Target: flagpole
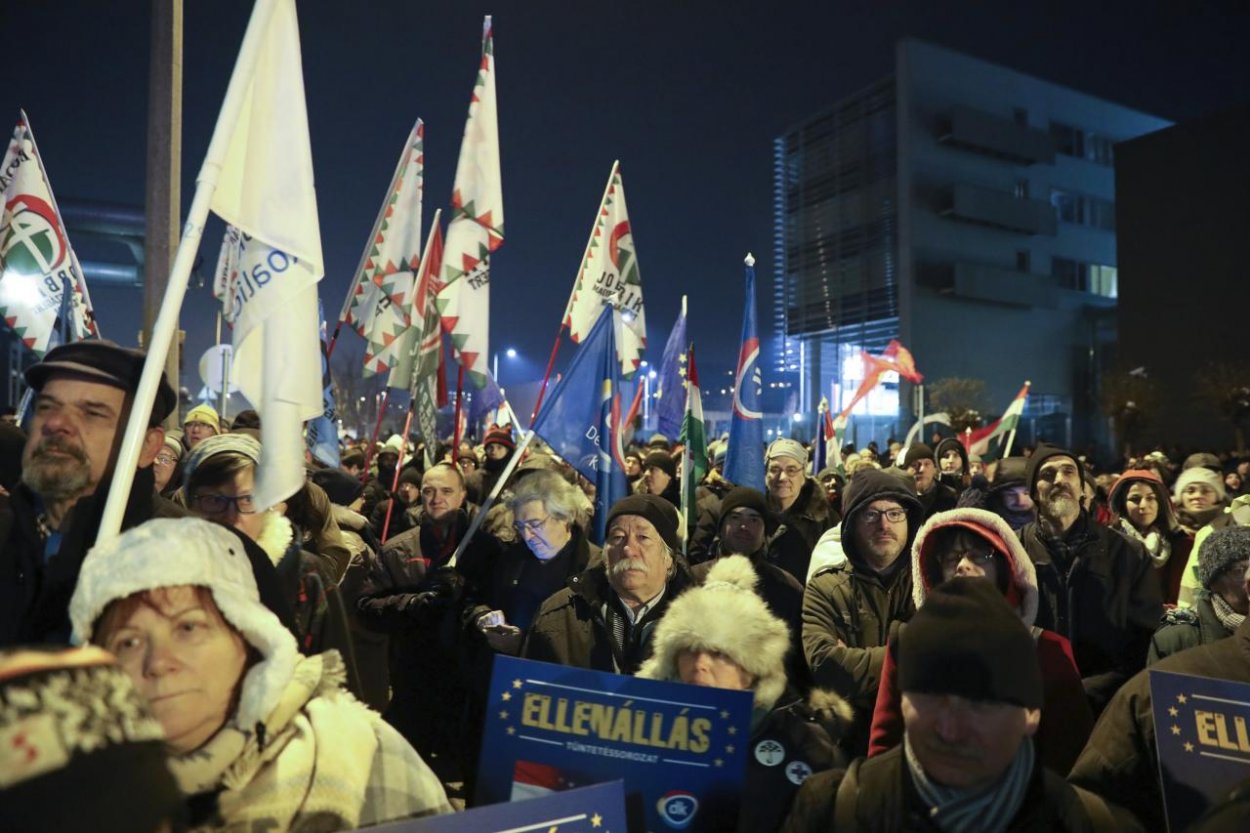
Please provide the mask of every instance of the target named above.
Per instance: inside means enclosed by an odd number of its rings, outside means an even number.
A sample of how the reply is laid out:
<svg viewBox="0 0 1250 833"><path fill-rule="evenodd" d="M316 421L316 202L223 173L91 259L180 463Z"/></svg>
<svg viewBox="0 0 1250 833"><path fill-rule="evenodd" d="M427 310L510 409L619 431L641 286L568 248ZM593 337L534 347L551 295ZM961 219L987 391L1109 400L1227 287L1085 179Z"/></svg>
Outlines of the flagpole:
<svg viewBox="0 0 1250 833"><path fill-rule="evenodd" d="M362 481L367 480L371 463L375 455L375 451L382 423L385 415L387 402L389 397L389 387L384 387L376 421L370 444L367 450L361 477ZM402 456L396 467L398 469L402 463Z"/></svg>
<svg viewBox="0 0 1250 833"><path fill-rule="evenodd" d="M385 544L388 537L390 523L395 503L397 490L404 457L407 450L409 432L413 418L413 409L410 403L401 442L399 460L396 465L391 488L391 494L380 539L380 544Z"/></svg>
<svg viewBox="0 0 1250 833"><path fill-rule="evenodd" d="M130 493L156 395L176 329L181 308L223 162L252 80L260 46L278 0L257 0L251 15L197 182L196 191L185 222L160 309L153 327L144 365L115 465L96 539L99 543L115 537L120 531L124 509Z"/></svg>
<svg viewBox="0 0 1250 833"><path fill-rule="evenodd" d="M453 458L459 447L461 439L461 420L463 408L464 384L464 378L465 372L463 363L459 363L457 381L456 402L454 416L453 443Z"/></svg>
<svg viewBox="0 0 1250 833"><path fill-rule="evenodd" d="M1022 416L1022 413L1017 419L1010 432L1002 453L1000 459L1010 456L1010 452L1013 445L1016 434L1017 427ZM1026 397L1027 395L1027 390L1031 385L1031 381L1027 379L1024 385L1026 389Z"/></svg>
<svg viewBox="0 0 1250 833"><path fill-rule="evenodd" d="M531 426L537 417L543 400L559 349L561 340L561 335L564 328L564 323L562 322L558 330L555 340L537 398L530 420Z"/></svg>

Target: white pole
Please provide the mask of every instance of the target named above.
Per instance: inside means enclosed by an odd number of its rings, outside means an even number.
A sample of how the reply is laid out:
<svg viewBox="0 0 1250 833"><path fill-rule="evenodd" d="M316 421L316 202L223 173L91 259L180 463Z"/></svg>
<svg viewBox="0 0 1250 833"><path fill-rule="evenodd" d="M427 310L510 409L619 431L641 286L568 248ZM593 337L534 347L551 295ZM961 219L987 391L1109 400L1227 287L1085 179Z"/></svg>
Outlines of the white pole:
<svg viewBox="0 0 1250 833"><path fill-rule="evenodd" d="M277 0L257 0L242 42L204 162L197 179L197 186L170 274L165 295L155 323L143 370L118 455L96 539L98 543L113 538L119 533L124 509L133 483L141 445L145 437L155 398L179 316L222 164L254 72L259 47Z"/></svg>
<svg viewBox="0 0 1250 833"><path fill-rule="evenodd" d="M470 541L479 528L493 502L495 501L504 488L513 472L521 460L526 449L535 436L534 431L527 431L522 436L521 441L518 445L505 468L500 474L491 492L483 502L449 560L446 566L454 567Z"/></svg>

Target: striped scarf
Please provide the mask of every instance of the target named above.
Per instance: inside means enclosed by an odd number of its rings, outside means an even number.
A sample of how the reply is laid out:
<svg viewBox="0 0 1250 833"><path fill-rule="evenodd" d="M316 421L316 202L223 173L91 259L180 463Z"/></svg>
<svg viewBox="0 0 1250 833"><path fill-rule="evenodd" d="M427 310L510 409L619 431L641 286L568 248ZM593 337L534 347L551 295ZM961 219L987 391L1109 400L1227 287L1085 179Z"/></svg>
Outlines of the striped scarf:
<svg viewBox="0 0 1250 833"><path fill-rule="evenodd" d="M904 754L912 780L922 800L929 809L930 820L944 833L1001 833L1006 830L1022 805L1033 772L1035 760L1032 739L1026 736L1021 743L1014 760L1000 779L983 789L972 791L944 787L932 781L924 771L913 751L909 738L904 734Z"/></svg>

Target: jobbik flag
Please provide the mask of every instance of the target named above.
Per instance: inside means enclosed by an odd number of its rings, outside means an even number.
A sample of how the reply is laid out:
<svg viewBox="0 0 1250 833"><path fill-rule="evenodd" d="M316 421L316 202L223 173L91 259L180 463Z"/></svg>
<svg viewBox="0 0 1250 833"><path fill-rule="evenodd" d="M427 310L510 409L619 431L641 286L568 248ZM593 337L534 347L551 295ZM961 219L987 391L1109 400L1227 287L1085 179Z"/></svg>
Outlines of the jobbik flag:
<svg viewBox="0 0 1250 833"><path fill-rule="evenodd" d="M363 369L364 378L388 371L398 363L403 334L413 325L410 314L415 282L420 263L424 166L424 123L418 119L406 141L392 183L365 248L349 299L346 321L366 340Z"/></svg>
<svg viewBox="0 0 1250 833"><path fill-rule="evenodd" d="M596 485L594 542L603 543L607 513L614 502L628 494L624 465L619 365L616 358L613 316L618 314L612 307L605 307L535 420L531 429L552 447L553 451Z"/></svg>
<svg viewBox="0 0 1250 833"><path fill-rule="evenodd" d="M436 298L443 328L449 335L458 360L475 387L485 386L489 344L490 257L504 242L504 225L495 86L495 64L491 16L486 16L484 23L481 60L472 95L456 171L451 205L452 213L446 235L442 275L443 287Z"/></svg>
<svg viewBox="0 0 1250 833"><path fill-rule="evenodd" d="M574 343L582 343L605 305L620 310L616 336L623 378L631 378L639 367L646 344L645 312L638 264L618 161L614 162L566 310L564 322ZM678 352L684 350L684 337ZM669 429L675 432L676 424Z"/></svg>
<svg viewBox="0 0 1250 833"><path fill-rule="evenodd" d="M683 447L683 459L681 479L682 509L688 529L692 529L696 520L696 490L708 470L708 449L701 393L695 361L695 351L692 344L688 351L686 384L686 399L685 412L678 439ZM689 539L688 534L682 543Z"/></svg>
<svg viewBox="0 0 1250 833"><path fill-rule="evenodd" d="M1250 778L1250 684L1150 669L1149 673L1152 714L1164 803L1169 830L1179 833L1186 830L1209 807L1223 800L1232 789Z"/></svg>
<svg viewBox="0 0 1250 833"><path fill-rule="evenodd" d="M239 117L225 155L210 207L233 228L220 261L226 271L220 282L224 318L232 325L235 373L240 390L262 416L262 450L254 494L258 506L266 509L290 496L305 483L302 422L323 413L316 287L323 269L301 67L295 0L277 0L262 38L254 73L248 84Z"/></svg>
<svg viewBox="0 0 1250 833"><path fill-rule="evenodd" d="M1023 413L1026 403L1031 382L1027 380L999 419L979 429L975 429L960 436L960 440L964 443L969 454L977 454L984 458L989 456L992 441L998 438L1004 438L1016 428Z"/></svg>
<svg viewBox="0 0 1250 833"><path fill-rule="evenodd" d="M683 308L674 324L666 343L658 371L655 398L655 409L657 416L657 431L670 439L681 430L687 398L686 387L688 373L687 358L687 321L684 295Z"/></svg>
<svg viewBox="0 0 1250 833"><path fill-rule="evenodd" d="M496 655L489 694L477 788L477 804L510 801L622 778L627 794L640 796L648 831L678 830L703 831L734 829L748 754L799 784L812 770L784 742L770 737L755 742L750 738L751 693L652 680Z"/></svg>
<svg viewBox="0 0 1250 833"><path fill-rule="evenodd" d="M323 398L323 412L308 422L305 431L306 444L312 456L326 466L338 468L340 463L336 406L328 357L326 324L322 304L318 300L319 335L320 339Z"/></svg>
<svg viewBox="0 0 1250 833"><path fill-rule="evenodd" d="M764 453L761 399L762 395L762 377L760 365L760 348L756 325L755 281L754 258L749 253L745 260L745 303L741 339L733 392L730 432L723 476L733 484L764 490Z"/></svg>
<svg viewBox="0 0 1250 833"><path fill-rule="evenodd" d="M24 344L40 358L61 339L58 330L66 331L70 342L97 334L83 273L69 241L26 114L22 111L0 168L0 191L4 195L0 212L0 316Z"/></svg>

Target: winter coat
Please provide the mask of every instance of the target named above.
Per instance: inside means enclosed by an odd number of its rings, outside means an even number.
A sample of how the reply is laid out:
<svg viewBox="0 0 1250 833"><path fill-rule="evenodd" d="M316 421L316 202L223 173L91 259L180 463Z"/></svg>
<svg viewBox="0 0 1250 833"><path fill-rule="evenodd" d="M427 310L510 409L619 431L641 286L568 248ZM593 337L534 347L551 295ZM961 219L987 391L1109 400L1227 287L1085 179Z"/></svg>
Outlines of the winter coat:
<svg viewBox="0 0 1250 833"><path fill-rule="evenodd" d="M694 565L709 558L709 548L719 534L719 524L721 500L734 486L713 472L708 475L696 489L696 516L687 549L687 559L689 564Z"/></svg>
<svg viewBox="0 0 1250 833"><path fill-rule="evenodd" d="M1157 473L1144 469L1129 469L1117 479L1108 496L1108 504L1118 531L1141 542L1159 575L1163 604L1175 604L1178 598L1184 569L1195 539L1182 529L1177 519L1170 493ZM1129 520L1126 504L1128 490L1136 483L1144 483L1152 487L1157 497L1158 515L1151 527L1143 535Z"/></svg>
<svg viewBox="0 0 1250 833"><path fill-rule="evenodd" d="M788 833L940 833L940 829L928 819L928 807L918 793L905 760L901 745L872 759L855 761L847 770L831 770L808 779L800 789L782 831ZM1110 806L1091 795L1083 794L1038 763L1035 767L1021 807L1007 828L1008 833L1050 833L1056 831L1087 833L1138 830L1119 808ZM845 802L853 802L853 808L848 808ZM1090 810L1091 803L1099 809Z"/></svg>
<svg viewBox="0 0 1250 833"><path fill-rule="evenodd" d="M889 632L893 623L909 620L914 612L911 565L906 553L920 525L922 508L907 481L887 470L862 470L851 478L844 495L845 513L842 522L842 547L847 559L817 572L808 583L804 597L802 637L804 652L816 686L832 689L848 699L855 710L854 722L843 740L843 747L856 756L866 751L870 719L874 707ZM873 501L884 499L895 500L908 511L908 536L904 551L884 576L869 567L857 551L855 526L858 514Z"/></svg>
<svg viewBox="0 0 1250 833"><path fill-rule="evenodd" d="M364 592L369 576L378 570L377 542L365 517L344 506L333 505L332 510L340 531L341 537L350 554L350 559L339 588L344 601L360 680L363 701L372 708L383 712L390 700L389 655L389 637L385 633L365 627L361 621L357 604Z"/></svg>
<svg viewBox="0 0 1250 833"><path fill-rule="evenodd" d="M1070 781L1111 801L1132 809L1146 829L1156 831L1166 830L1157 756L1149 671L1140 671L1122 686L1107 706L1082 754L1069 775ZM1150 669L1250 684L1250 620L1246 620L1232 636L1166 657Z"/></svg>
<svg viewBox="0 0 1250 833"><path fill-rule="evenodd" d="M70 634L68 607L83 559L95 540L108 489L79 499L67 513L61 525L62 538L58 552L50 558L44 558L44 543L38 529L35 493L20 483L9 495L0 495L0 648L23 643L68 643ZM185 509L154 493L154 475L151 467L137 469L121 525L123 531L154 517L181 517L188 514Z"/></svg>
<svg viewBox="0 0 1250 833"><path fill-rule="evenodd" d="M1147 659L1147 666L1153 665L1163 658L1196 646L1210 643L1229 637L1231 633L1218 618L1212 604L1209 591L1202 590L1199 595L1194 606L1187 609L1170 609L1165 614L1159 628L1152 638Z"/></svg>
<svg viewBox="0 0 1250 833"><path fill-rule="evenodd" d="M839 522L838 514L829 506L824 489L818 481L808 475L794 502L784 512L770 492L766 496L767 507L777 516L778 520L801 535L805 544L800 557L795 557L784 563L777 564L797 578L806 576L810 554L823 532Z"/></svg>
<svg viewBox="0 0 1250 833"><path fill-rule="evenodd" d="M929 590L941 581L941 567L932 543L938 530L957 525L984 538L994 551L1004 554L1010 571L1010 583L1005 594L1033 634L1043 681L1043 703L1040 722L1035 738L1040 759L1050 770L1066 773L1079 755L1093 728L1094 720L1067 638L1034 626L1038 605L1038 591L1034 566L1005 520L986 510L962 508L935 516L922 527L912 548L913 590L916 607L922 606ZM868 754L871 758L902 743L903 725L897 675L898 634L891 637L885 658L873 716ZM900 624L899 633L907 626Z"/></svg>
<svg viewBox="0 0 1250 833"><path fill-rule="evenodd" d="M955 490L939 480L935 479L934 486L926 493L917 496L924 508L924 518L927 519L940 512L945 512L957 507L959 495Z"/></svg>
<svg viewBox="0 0 1250 833"><path fill-rule="evenodd" d="M604 611L606 604L620 604L608 581L606 564L601 564L569 579L566 588L556 593L544 602L524 638L521 653L524 658L583 668L632 675L651 652L650 641L655 626L672 600L694 584L688 569L680 559L675 559L675 572L669 580L663 597L632 630L628 650L621 650L615 645L609 633Z"/></svg>
<svg viewBox="0 0 1250 833"><path fill-rule="evenodd" d="M1163 610L1158 577L1141 545L1110 529L1094 523L1084 511L1060 541L1045 536L1038 522L1025 526L1018 535L1036 570L1040 594L1037 624L1069 639L1087 694L1096 715L1125 680L1144 667L1147 649Z"/></svg>

